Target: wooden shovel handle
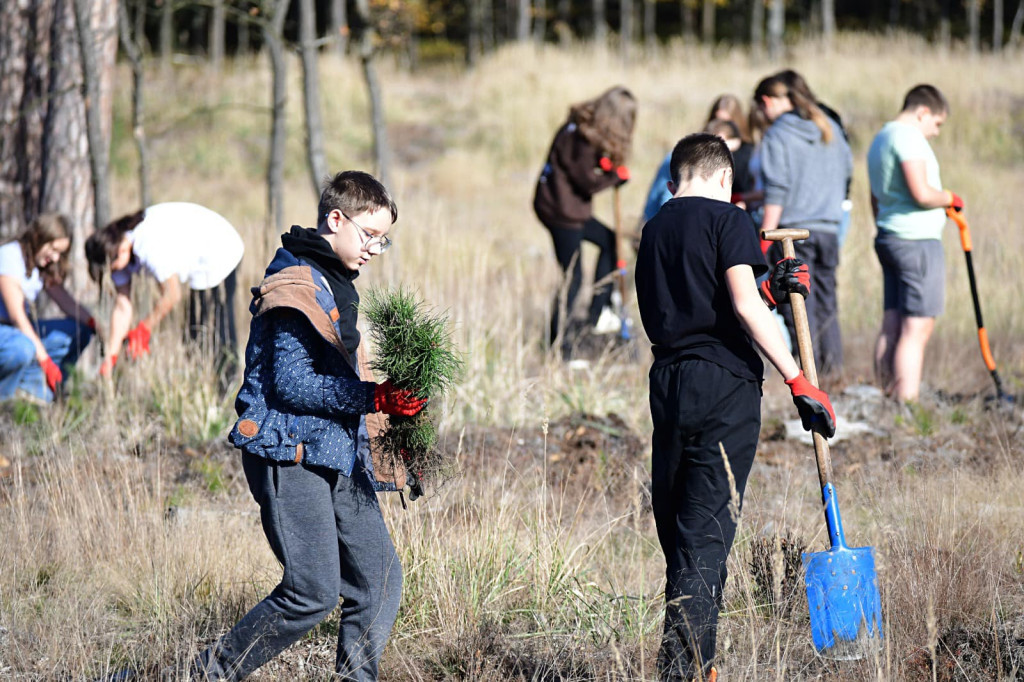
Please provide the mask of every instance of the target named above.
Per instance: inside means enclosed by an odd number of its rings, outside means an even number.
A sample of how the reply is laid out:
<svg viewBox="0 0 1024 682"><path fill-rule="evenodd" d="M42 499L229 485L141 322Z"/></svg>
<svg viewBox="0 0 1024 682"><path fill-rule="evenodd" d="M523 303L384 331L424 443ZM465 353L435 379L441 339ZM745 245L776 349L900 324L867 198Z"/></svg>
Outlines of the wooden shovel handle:
<svg viewBox="0 0 1024 682"><path fill-rule="evenodd" d="M789 300L792 310L802 370L807 379L815 386L819 386L817 377L811 336L804 297L800 295L790 294ZM820 484L822 488L833 481L832 467L829 448L826 438L816 432L812 432ZM794 240L801 240L809 237L809 231L796 229L781 229L762 232L762 239L769 241L782 241L784 258L795 258Z"/></svg>
<svg viewBox="0 0 1024 682"><path fill-rule="evenodd" d="M613 200L614 218L616 271L617 283L621 300L621 305L624 310L626 303L627 284L626 277L626 266L622 216L620 186L613 186Z"/></svg>

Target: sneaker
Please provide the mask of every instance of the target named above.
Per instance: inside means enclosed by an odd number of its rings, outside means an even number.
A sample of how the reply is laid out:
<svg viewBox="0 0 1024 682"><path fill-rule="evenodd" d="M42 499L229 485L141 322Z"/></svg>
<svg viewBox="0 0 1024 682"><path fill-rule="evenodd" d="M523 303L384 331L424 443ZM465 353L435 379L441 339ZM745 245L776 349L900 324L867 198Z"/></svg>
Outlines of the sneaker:
<svg viewBox="0 0 1024 682"><path fill-rule="evenodd" d="M602 308L599 318L593 328L593 334L602 335L616 333L620 332L622 321L608 305Z"/></svg>

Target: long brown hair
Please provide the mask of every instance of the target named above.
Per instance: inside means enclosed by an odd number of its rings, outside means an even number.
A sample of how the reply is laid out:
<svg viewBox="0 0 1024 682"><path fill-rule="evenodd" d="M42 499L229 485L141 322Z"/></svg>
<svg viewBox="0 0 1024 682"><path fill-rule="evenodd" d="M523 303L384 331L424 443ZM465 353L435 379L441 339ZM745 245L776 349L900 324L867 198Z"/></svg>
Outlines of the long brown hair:
<svg viewBox="0 0 1024 682"><path fill-rule="evenodd" d="M46 286L50 286L63 283L68 267L68 257L71 250L70 245L72 238L72 223L68 217L59 213L42 213L16 238L22 250L26 270L25 274L27 278L36 267L36 258L41 248L48 243L65 238L69 240L69 248L55 261L40 270L40 274Z"/></svg>
<svg viewBox="0 0 1024 682"><path fill-rule="evenodd" d="M730 94L724 94L716 98L712 104L706 122L708 123L717 118L717 111L724 111L728 113L729 119L722 119L734 123L738 131L740 139L744 142L749 143L751 142L750 130L748 125L747 116L744 112L741 101L737 96Z"/></svg>
<svg viewBox="0 0 1024 682"><path fill-rule="evenodd" d="M616 165L622 165L629 156L631 149L631 140L637 112L637 101L629 90L621 86L616 86L594 99L573 105L570 109L569 120L577 125L580 133L593 145L602 151Z"/></svg>
<svg viewBox="0 0 1024 682"><path fill-rule="evenodd" d="M144 210L118 218L86 239L85 248L86 257L89 264L90 277L99 284L104 269L110 261L116 259L120 245L125 235L136 227L144 218Z"/></svg>
<svg viewBox="0 0 1024 682"><path fill-rule="evenodd" d="M757 86L754 97L755 102L759 102L762 97L767 96L788 98L793 107L793 111L802 118L814 122L821 132L821 139L826 144L831 143L833 136L833 130L830 121L813 99L806 94L809 90L804 82L805 92L788 86L784 72L763 79Z"/></svg>

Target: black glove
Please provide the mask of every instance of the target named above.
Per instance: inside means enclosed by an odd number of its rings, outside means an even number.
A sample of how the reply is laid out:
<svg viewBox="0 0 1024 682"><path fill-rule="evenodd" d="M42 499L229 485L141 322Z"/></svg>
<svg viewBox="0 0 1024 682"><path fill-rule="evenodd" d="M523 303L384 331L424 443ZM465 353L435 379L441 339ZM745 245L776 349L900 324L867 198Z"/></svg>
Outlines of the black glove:
<svg viewBox="0 0 1024 682"><path fill-rule="evenodd" d="M763 299L772 310L780 303L787 302L791 293L798 293L806 298L809 292L810 284L809 268L800 258L784 258L777 262L769 277L760 284L760 291Z"/></svg>

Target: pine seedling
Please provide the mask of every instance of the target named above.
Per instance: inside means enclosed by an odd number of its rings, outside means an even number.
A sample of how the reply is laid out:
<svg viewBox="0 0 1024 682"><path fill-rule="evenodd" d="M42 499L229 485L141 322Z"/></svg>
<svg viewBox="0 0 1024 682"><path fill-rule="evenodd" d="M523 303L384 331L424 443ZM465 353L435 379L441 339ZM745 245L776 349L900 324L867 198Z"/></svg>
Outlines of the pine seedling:
<svg viewBox="0 0 1024 682"><path fill-rule="evenodd" d="M461 377L464 366L463 360L454 348L447 315L430 310L407 289L387 290L374 288L365 295L360 305L360 311L369 324L369 332L376 348L375 358L370 365L374 372L387 376L397 387L413 391L416 395L435 401L452 388ZM375 448L405 463L414 499L423 492L419 486L426 480L438 482L453 475L455 463L437 448L437 434L429 404L427 408L414 417L389 416L387 429L379 434L372 434Z"/></svg>

